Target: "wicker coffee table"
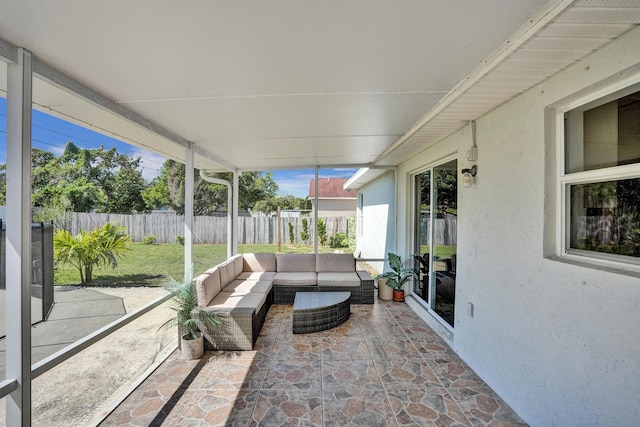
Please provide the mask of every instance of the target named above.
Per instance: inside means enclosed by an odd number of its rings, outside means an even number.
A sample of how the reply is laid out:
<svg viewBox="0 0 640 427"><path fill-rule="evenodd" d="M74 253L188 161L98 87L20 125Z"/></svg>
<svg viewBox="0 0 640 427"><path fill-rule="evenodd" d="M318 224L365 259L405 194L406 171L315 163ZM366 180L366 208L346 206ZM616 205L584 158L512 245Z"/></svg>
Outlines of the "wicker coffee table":
<svg viewBox="0 0 640 427"><path fill-rule="evenodd" d="M350 313L350 292L296 292L293 307L293 333L295 334L315 332L325 330L341 325L349 319Z"/></svg>

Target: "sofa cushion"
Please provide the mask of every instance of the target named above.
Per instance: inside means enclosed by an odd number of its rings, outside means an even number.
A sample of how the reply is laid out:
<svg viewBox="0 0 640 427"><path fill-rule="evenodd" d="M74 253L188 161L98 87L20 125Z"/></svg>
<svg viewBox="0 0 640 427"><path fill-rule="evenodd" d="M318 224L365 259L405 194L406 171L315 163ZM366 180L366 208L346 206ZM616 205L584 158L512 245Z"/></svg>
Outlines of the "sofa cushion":
<svg viewBox="0 0 640 427"><path fill-rule="evenodd" d="M333 286L338 287L342 286L347 287L353 287L361 285L361 281L359 276L354 272L318 272L318 287L329 286Z"/></svg>
<svg viewBox="0 0 640 427"><path fill-rule="evenodd" d="M236 276L234 273L234 267L232 261L228 260L223 263L219 265L221 286L223 288L234 280Z"/></svg>
<svg viewBox="0 0 640 427"><path fill-rule="evenodd" d="M316 262L315 271L319 273L322 272L355 272L355 261L352 254L340 254L330 253L328 254L318 254L316 257Z"/></svg>
<svg viewBox="0 0 640 427"><path fill-rule="evenodd" d="M317 282L317 276L315 272L278 272L273 280L273 284L281 286L315 286Z"/></svg>
<svg viewBox="0 0 640 427"><path fill-rule="evenodd" d="M207 306L221 290L220 275L218 268L212 268L210 272L201 274L194 279L196 289L198 306L203 307Z"/></svg>
<svg viewBox="0 0 640 427"><path fill-rule="evenodd" d="M276 271L256 271L252 272L248 271L245 271L236 276L236 280L254 280L252 281L263 280L272 281L276 274Z"/></svg>
<svg viewBox="0 0 640 427"><path fill-rule="evenodd" d="M238 276L243 270L243 258L241 254L237 254L232 257L228 260L232 263L233 267L233 268L232 272L234 276L234 278Z"/></svg>
<svg viewBox="0 0 640 427"><path fill-rule="evenodd" d="M277 272L316 272L316 265L315 254L277 254Z"/></svg>
<svg viewBox="0 0 640 427"><path fill-rule="evenodd" d="M259 293L267 293L271 290L272 286L272 281L261 281L239 280L234 280L221 291L236 294Z"/></svg>
<svg viewBox="0 0 640 427"><path fill-rule="evenodd" d="M243 272L276 272L276 255L272 253L251 253L242 255L243 261Z"/></svg>
<svg viewBox="0 0 640 427"><path fill-rule="evenodd" d="M263 293L251 293L243 295L226 292L220 292L211 302L209 306L215 310L228 311L236 308L253 309L257 312L260 310L266 301L267 294Z"/></svg>

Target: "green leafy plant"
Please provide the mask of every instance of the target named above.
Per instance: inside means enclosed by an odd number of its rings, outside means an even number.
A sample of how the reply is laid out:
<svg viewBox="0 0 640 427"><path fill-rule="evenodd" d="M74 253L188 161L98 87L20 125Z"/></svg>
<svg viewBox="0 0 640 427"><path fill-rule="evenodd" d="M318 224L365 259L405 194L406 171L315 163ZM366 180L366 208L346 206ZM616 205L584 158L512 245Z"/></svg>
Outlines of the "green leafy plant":
<svg viewBox="0 0 640 427"><path fill-rule="evenodd" d="M217 326L222 322L216 315L205 310L198 310L197 299L197 292L194 284L191 279L191 273L187 272L181 282L167 275L168 281L164 288L173 295L171 309L176 312L176 316L169 319L160 326L158 330L166 329L177 326L180 332L180 336L188 335L189 339L197 339L198 321L204 322L208 328ZM194 315L194 309L198 314L197 319Z"/></svg>
<svg viewBox="0 0 640 427"><path fill-rule="evenodd" d="M325 246L327 242L327 237L326 224L323 218L319 218L317 224L317 226L318 240L321 246Z"/></svg>
<svg viewBox="0 0 640 427"><path fill-rule="evenodd" d="M399 255L392 253L388 253L388 259L391 271L386 272L379 275L378 278L387 278L386 285L396 290L401 290L403 286L409 279L419 277L416 268L406 266L406 263L413 262L414 256L409 257L403 262Z"/></svg>
<svg viewBox="0 0 640 427"><path fill-rule="evenodd" d="M356 217L349 217L347 224L348 246L351 250L355 252L357 247L357 226Z"/></svg>
<svg viewBox="0 0 640 427"><path fill-rule="evenodd" d="M288 228L289 238L290 244L294 244L295 240L294 229L293 223L289 222L288 224Z"/></svg>
<svg viewBox="0 0 640 427"><path fill-rule="evenodd" d="M336 234L329 239L329 246L332 248L344 248L349 247L349 240L347 234L342 232L337 232Z"/></svg>
<svg viewBox="0 0 640 427"><path fill-rule="evenodd" d="M177 244L184 245L185 243L185 241L184 236L180 235L177 235L175 239Z"/></svg>
<svg viewBox="0 0 640 427"><path fill-rule="evenodd" d="M103 226L87 232L83 229L79 234L73 236L66 230L58 230L54 236L54 246L56 261L63 264L71 264L79 270L81 283L85 284L93 281L93 267L101 265L109 265L116 269L118 259L123 257L125 251L129 250L127 245L130 241L124 227L105 222Z"/></svg>
<svg viewBox="0 0 640 427"><path fill-rule="evenodd" d="M147 245L152 245L156 243L157 241L157 236L152 234L152 235L145 236L143 239L143 243Z"/></svg>
<svg viewBox="0 0 640 427"><path fill-rule="evenodd" d="M302 228L300 236L302 241L306 244L309 240L308 219L303 217L302 222Z"/></svg>

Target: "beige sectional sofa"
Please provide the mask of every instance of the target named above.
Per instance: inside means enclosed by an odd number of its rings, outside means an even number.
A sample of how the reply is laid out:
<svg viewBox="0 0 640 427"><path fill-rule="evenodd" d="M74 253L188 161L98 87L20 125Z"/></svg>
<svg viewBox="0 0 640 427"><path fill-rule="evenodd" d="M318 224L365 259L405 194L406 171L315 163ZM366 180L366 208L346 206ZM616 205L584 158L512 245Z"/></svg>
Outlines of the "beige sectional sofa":
<svg viewBox="0 0 640 427"><path fill-rule="evenodd" d="M251 350L264 323L265 316L271 304L292 304L296 292L332 291L337 290L351 292L351 304L373 304L373 278L365 271L356 271L355 260L351 254L284 254L256 253L237 255L197 276L194 280L197 292L198 308L193 313L197 319L201 310L215 312L222 321L221 325L213 329L208 329L200 322L201 329L207 341L208 348L224 350Z"/></svg>

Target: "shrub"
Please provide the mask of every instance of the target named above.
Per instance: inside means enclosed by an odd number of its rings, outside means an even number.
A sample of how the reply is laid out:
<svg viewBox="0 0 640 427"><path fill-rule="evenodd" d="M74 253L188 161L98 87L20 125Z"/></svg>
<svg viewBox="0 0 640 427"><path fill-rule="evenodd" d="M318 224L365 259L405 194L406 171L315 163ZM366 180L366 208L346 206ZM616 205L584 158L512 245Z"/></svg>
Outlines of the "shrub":
<svg viewBox="0 0 640 427"><path fill-rule="evenodd" d="M126 247L130 240L125 231L124 227L108 223L87 233L84 229L74 237L66 230L58 230L54 236L54 247L57 262L64 264L68 263L76 267L80 273L81 283L84 284L93 281L92 272L94 267L100 265L109 265L113 268L117 267L117 259L122 257L124 252L130 248Z"/></svg>
<svg viewBox="0 0 640 427"><path fill-rule="evenodd" d="M177 244L184 245L185 243L184 236L180 235L177 235L175 239Z"/></svg>
<svg viewBox="0 0 640 427"><path fill-rule="evenodd" d="M356 217L349 217L347 224L348 246L351 250L355 252L357 245L357 226Z"/></svg>
<svg viewBox="0 0 640 427"><path fill-rule="evenodd" d="M307 218L303 218L302 221L302 227L301 234L300 236L302 241L306 244L309 240L308 220Z"/></svg>
<svg viewBox="0 0 640 427"><path fill-rule="evenodd" d="M345 248L349 247L349 243L348 238L346 233L341 232L337 232L336 234L329 239L329 246L332 248Z"/></svg>
<svg viewBox="0 0 640 427"><path fill-rule="evenodd" d="M294 229L293 223L289 222L288 225L289 238L290 244L294 244L295 240Z"/></svg>
<svg viewBox="0 0 640 427"><path fill-rule="evenodd" d="M323 218L319 218L318 221L317 225L318 239L321 246L325 246L327 242L327 239L326 224Z"/></svg>
<svg viewBox="0 0 640 427"><path fill-rule="evenodd" d="M155 244L157 240L157 236L155 235L148 235L150 236L145 236L143 239L143 243L147 245L151 245Z"/></svg>

